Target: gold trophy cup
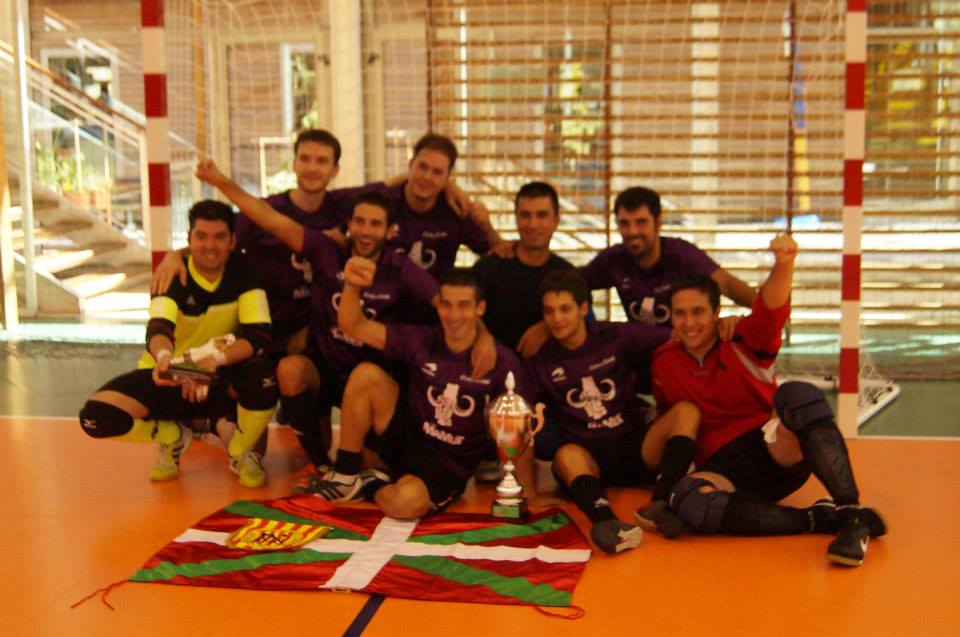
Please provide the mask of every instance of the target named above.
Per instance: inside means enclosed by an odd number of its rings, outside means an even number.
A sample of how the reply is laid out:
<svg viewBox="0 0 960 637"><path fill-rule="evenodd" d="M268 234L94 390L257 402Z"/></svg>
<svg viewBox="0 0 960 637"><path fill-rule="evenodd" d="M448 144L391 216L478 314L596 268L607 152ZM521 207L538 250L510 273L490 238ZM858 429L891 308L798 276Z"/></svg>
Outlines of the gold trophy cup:
<svg viewBox="0 0 960 637"><path fill-rule="evenodd" d="M526 499L523 495L523 488L514 476L515 466L513 461L523 453L543 426L543 405L539 403L535 414L525 400L514 392L515 380L512 372L509 372L505 381L507 392L496 399L487 412L489 430L497 445L504 476L497 486L491 512L494 517L510 519L522 519L527 513Z"/></svg>

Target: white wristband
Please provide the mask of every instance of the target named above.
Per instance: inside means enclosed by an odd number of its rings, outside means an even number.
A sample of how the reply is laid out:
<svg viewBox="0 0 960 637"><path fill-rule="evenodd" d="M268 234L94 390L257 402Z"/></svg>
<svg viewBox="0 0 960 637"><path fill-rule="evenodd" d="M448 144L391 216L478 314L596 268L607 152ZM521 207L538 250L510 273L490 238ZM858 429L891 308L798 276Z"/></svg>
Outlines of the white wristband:
<svg viewBox="0 0 960 637"><path fill-rule="evenodd" d="M226 363L227 357L223 350L217 349L211 354L211 358L216 362L218 366Z"/></svg>
<svg viewBox="0 0 960 637"><path fill-rule="evenodd" d="M167 358L172 358L173 354L171 350L165 348L160 350L154 355L155 361L159 364L165 356Z"/></svg>

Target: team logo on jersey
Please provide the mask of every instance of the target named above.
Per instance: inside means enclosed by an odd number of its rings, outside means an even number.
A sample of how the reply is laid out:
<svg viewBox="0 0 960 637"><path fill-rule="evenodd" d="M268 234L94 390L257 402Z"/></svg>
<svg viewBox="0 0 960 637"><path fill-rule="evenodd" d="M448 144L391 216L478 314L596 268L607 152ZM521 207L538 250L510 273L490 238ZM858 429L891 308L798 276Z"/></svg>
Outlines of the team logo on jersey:
<svg viewBox="0 0 960 637"><path fill-rule="evenodd" d="M85 429L96 430L97 428L96 421L93 419L82 419L81 422L83 428Z"/></svg>
<svg viewBox="0 0 960 637"><path fill-rule="evenodd" d="M454 415L461 417L468 417L473 413L475 406L475 400L469 395L459 396L459 385L455 383L448 383L440 396L436 396L432 385L427 388L427 400L435 408L435 420L439 426L452 427L452 419ZM464 404L460 405L463 399Z"/></svg>
<svg viewBox="0 0 960 637"><path fill-rule="evenodd" d="M339 308L342 297L342 292L335 292L331 298L331 303L334 311L339 312ZM363 301L361 298L361 304L364 314L370 319L375 320L377 316L376 309L363 306Z"/></svg>
<svg viewBox="0 0 960 637"><path fill-rule="evenodd" d="M581 387L577 396L578 388L572 388L567 392L566 399L570 406L584 409L590 419L596 420L601 418L607 414L607 410L603 403L614 398L616 394L616 385L611 379L602 379L598 385L591 376L581 377ZM601 391L599 387L605 387L605 391Z"/></svg>
<svg viewBox="0 0 960 637"><path fill-rule="evenodd" d="M561 382L566 379L565 371L562 366L557 368L553 369L551 373L551 377L554 382Z"/></svg>
<svg viewBox="0 0 960 637"><path fill-rule="evenodd" d="M297 254L291 254L290 264L293 269L302 272L303 280L308 283L312 282L313 278L312 265L308 260L298 258Z"/></svg>
<svg viewBox="0 0 960 637"><path fill-rule="evenodd" d="M411 247L406 256L423 269L430 269L435 263L437 258L436 251L429 249L423 249L423 241L416 241ZM397 248L397 253L404 254L403 248Z"/></svg>
<svg viewBox="0 0 960 637"><path fill-rule="evenodd" d="M654 297L646 297L640 301L634 301L629 304L628 311L631 317L636 321L641 323L654 325L668 322L670 318L670 309L667 305L661 304L656 304Z"/></svg>
<svg viewBox="0 0 960 637"><path fill-rule="evenodd" d="M435 375L437 371L437 364L434 362L428 362L420 369L425 373L431 376Z"/></svg>

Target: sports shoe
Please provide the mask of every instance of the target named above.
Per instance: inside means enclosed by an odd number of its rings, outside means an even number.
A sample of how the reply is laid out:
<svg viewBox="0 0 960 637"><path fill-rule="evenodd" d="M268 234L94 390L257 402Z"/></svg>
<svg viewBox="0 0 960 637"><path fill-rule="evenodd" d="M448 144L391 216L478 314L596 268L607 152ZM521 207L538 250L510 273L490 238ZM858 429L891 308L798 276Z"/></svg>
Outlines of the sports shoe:
<svg viewBox="0 0 960 637"><path fill-rule="evenodd" d="M291 488L294 492L303 493L311 493L318 483L323 480L324 476L330 471L330 467L326 465L322 465L318 467L312 463L307 463L294 477L295 481Z"/></svg>
<svg viewBox="0 0 960 637"><path fill-rule="evenodd" d="M593 542L602 550L608 553L615 554L639 546L644 532L639 526L630 525L617 520L613 519L594 523L590 532Z"/></svg>
<svg viewBox="0 0 960 637"><path fill-rule="evenodd" d="M849 507L838 510L838 516L840 520L837 536L829 545L826 554L828 559L839 564L849 566L859 566L863 562L871 535L871 530L867 515L858 507ZM882 520L877 515L877 519Z"/></svg>
<svg viewBox="0 0 960 637"><path fill-rule="evenodd" d="M239 483L243 486L249 488L257 488L263 486L266 480L266 474L264 468L262 467L260 455L254 451L248 450L237 457L231 456L229 460L229 465L231 470L238 475Z"/></svg>
<svg viewBox="0 0 960 637"><path fill-rule="evenodd" d="M645 507L638 509L635 513L635 517L641 527L648 531L655 531L668 539L675 539L685 534L687 530L682 520L669 509L666 501L658 500L652 502Z"/></svg>
<svg viewBox="0 0 960 637"><path fill-rule="evenodd" d="M375 469L369 469L352 476L329 471L309 492L331 502L342 502L363 498L363 488L377 479L385 482L389 482L389 476Z"/></svg>
<svg viewBox="0 0 960 637"><path fill-rule="evenodd" d="M816 501L806 510L811 519L810 532L833 535L839 532L841 519L840 512L832 499L824 498ZM844 509L857 509L862 521L868 525L871 538L879 538L887 533L887 528L884 520L875 509L868 507L844 507Z"/></svg>
<svg viewBox="0 0 960 637"><path fill-rule="evenodd" d="M499 481L503 475L499 461L495 460L482 460L477 466L474 472L474 478L479 483L493 483Z"/></svg>
<svg viewBox="0 0 960 637"><path fill-rule="evenodd" d="M160 443L159 447L160 455L157 463L150 473L150 480L155 481L168 481L178 478L180 459L192 441L193 435L190 429L178 422L177 424L180 432L180 436L177 441L168 444Z"/></svg>

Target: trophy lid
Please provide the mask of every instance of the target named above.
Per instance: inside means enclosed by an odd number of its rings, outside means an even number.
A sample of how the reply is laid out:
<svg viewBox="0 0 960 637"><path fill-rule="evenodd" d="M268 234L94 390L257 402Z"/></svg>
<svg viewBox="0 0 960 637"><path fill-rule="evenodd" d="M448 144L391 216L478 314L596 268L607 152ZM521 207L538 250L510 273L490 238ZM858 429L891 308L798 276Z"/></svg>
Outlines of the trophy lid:
<svg viewBox="0 0 960 637"><path fill-rule="evenodd" d="M507 390L506 392L495 399L489 410L489 414L496 415L515 416L527 414L532 414L532 410L522 396L514 392L515 384L515 379L512 371L508 373L504 384Z"/></svg>

